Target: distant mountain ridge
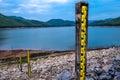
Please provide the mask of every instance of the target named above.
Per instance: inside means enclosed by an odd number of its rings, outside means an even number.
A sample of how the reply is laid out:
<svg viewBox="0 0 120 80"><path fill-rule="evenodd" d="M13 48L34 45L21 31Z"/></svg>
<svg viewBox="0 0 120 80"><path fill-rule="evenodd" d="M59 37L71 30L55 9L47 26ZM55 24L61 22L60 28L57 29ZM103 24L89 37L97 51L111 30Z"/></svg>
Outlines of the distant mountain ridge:
<svg viewBox="0 0 120 80"><path fill-rule="evenodd" d="M9 28L24 27L44 27L59 26L74 26L75 24L75 22L73 21L58 19L52 19L46 22L35 20L23 19L25 18L14 16L6 16L2 14L0 14L0 28Z"/></svg>
<svg viewBox="0 0 120 80"><path fill-rule="evenodd" d="M95 21L89 24L91 26L120 26L120 17L116 17L118 18L110 18L108 19Z"/></svg>
<svg viewBox="0 0 120 80"><path fill-rule="evenodd" d="M14 16L6 16L2 14L0 14L0 28L14 28L29 27L49 27L64 26L75 26L75 22L74 21L59 19L52 19L48 21L45 22L36 20L31 20L20 17ZM89 20L88 23L89 26L120 26L120 17L116 17L118 18L111 18L103 20L97 20L99 21L93 20Z"/></svg>
<svg viewBox="0 0 120 80"><path fill-rule="evenodd" d="M62 26L74 26L76 24L74 23L76 22L67 20L57 19L52 19L46 22L47 23L53 26L59 26L57 25Z"/></svg>

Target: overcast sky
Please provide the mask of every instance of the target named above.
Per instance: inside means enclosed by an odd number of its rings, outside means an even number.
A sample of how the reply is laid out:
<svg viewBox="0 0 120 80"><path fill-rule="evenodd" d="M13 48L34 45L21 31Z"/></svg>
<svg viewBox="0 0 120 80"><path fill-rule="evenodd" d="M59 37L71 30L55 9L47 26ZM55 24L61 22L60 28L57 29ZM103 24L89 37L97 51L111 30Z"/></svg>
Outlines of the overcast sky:
<svg viewBox="0 0 120 80"><path fill-rule="evenodd" d="M46 21L50 19L54 19L58 18L68 20L74 20L75 18L75 3L81 0L0 0L0 13L7 15L14 16L19 16L30 19L34 19L44 21ZM97 20L101 19L112 18L120 16L120 0L85 0L89 2L89 19L92 20Z"/></svg>

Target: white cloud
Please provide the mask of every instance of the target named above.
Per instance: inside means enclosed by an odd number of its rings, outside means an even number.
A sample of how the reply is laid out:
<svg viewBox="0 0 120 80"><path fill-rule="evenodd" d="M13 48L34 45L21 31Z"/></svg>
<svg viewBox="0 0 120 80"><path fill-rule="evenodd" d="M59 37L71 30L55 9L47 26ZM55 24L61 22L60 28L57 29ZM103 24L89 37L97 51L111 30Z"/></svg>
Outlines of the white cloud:
<svg viewBox="0 0 120 80"><path fill-rule="evenodd" d="M51 7L51 6L52 5L41 2L41 0L24 0L26 1L21 1L23 2L19 3L17 8L11 11L14 13L24 13L22 12L27 13L43 13L48 11Z"/></svg>
<svg viewBox="0 0 120 80"><path fill-rule="evenodd" d="M43 0L46 2L51 2L62 3L66 3L71 0Z"/></svg>
<svg viewBox="0 0 120 80"><path fill-rule="evenodd" d="M69 2L67 1L72 1L70 0L26 0L22 1L22 2L18 4L18 8L17 8L11 12L16 13L20 13L24 12L29 13L41 13L48 12L52 9L53 3L62 4Z"/></svg>
<svg viewBox="0 0 120 80"><path fill-rule="evenodd" d="M20 13L20 10L14 10L11 12L16 13Z"/></svg>
<svg viewBox="0 0 120 80"><path fill-rule="evenodd" d="M37 4L33 3L35 4L29 3L27 4L20 4L19 7L20 5L19 10L30 13L39 13L46 12L51 6L47 4L43 5L44 4Z"/></svg>
<svg viewBox="0 0 120 80"><path fill-rule="evenodd" d="M66 3L72 1L70 0L30 0L31 3Z"/></svg>
<svg viewBox="0 0 120 80"><path fill-rule="evenodd" d="M50 5L45 5L33 4L29 3L31 4L20 4L19 6L21 7L30 9L31 8L40 8L38 9L45 8L50 8Z"/></svg>

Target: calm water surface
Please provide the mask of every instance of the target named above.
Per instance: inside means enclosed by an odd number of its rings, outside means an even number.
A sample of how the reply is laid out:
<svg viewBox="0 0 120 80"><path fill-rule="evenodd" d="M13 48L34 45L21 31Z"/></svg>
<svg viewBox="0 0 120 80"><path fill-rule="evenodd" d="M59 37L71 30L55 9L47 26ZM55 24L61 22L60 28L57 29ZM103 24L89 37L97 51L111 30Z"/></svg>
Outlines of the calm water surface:
<svg viewBox="0 0 120 80"><path fill-rule="evenodd" d="M0 33L0 50L7 49L35 49L52 50L64 50L73 49L75 45L75 27L61 27L57 28L51 27L53 28L34 28L18 29L2 30L1 28ZM104 28L100 27L89 27L88 32L88 47L91 48L95 48L106 47L115 45L116 46L120 46L120 28L107 28L109 27Z"/></svg>

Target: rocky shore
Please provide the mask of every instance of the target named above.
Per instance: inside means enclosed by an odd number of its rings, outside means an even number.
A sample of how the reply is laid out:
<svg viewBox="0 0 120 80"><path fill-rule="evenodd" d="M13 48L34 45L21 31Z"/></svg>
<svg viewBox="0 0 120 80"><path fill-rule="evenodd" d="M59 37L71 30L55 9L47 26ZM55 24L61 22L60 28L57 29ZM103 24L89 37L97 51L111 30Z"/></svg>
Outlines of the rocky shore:
<svg viewBox="0 0 120 80"><path fill-rule="evenodd" d="M110 48L108 49L96 50L88 52L87 57L87 79L90 80L88 79L93 80L120 80L120 48Z"/></svg>
<svg viewBox="0 0 120 80"><path fill-rule="evenodd" d="M27 69L27 63L24 63L23 66L23 71L21 72L18 64L12 64L6 65L8 64L0 65L0 80L75 80L75 53L71 51L68 52L64 52L64 54L58 53L62 55L53 55L55 54L50 55L47 57L37 57L37 59L35 60L31 60L31 75L30 79L27 75L28 70ZM120 47L115 48L115 47L112 48L96 50L91 50L87 52L87 67L86 80L120 80Z"/></svg>

